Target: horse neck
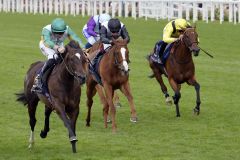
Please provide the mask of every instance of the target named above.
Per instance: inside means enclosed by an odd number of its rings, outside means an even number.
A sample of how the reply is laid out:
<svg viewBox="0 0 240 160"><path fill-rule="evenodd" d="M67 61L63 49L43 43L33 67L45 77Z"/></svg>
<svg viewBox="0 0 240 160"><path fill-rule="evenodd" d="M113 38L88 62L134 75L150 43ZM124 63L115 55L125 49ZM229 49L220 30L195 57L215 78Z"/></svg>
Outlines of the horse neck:
<svg viewBox="0 0 240 160"><path fill-rule="evenodd" d="M72 84L73 79L74 81L74 76L69 72L67 67L66 66L64 62L60 63L62 64L59 64L57 72L58 76L57 75L58 79L62 82L60 83L65 83L63 84L68 83L68 85L70 81Z"/></svg>
<svg viewBox="0 0 240 160"><path fill-rule="evenodd" d="M115 46L114 46L108 51L111 53L108 53L109 55L108 54L109 58L109 62L112 63L112 61L115 65L115 52L117 47Z"/></svg>
<svg viewBox="0 0 240 160"><path fill-rule="evenodd" d="M175 58L179 61L186 62L188 60L192 59L192 56L189 49L182 40L178 43L180 44L177 44L177 47L174 54L178 54L174 56L176 57Z"/></svg>

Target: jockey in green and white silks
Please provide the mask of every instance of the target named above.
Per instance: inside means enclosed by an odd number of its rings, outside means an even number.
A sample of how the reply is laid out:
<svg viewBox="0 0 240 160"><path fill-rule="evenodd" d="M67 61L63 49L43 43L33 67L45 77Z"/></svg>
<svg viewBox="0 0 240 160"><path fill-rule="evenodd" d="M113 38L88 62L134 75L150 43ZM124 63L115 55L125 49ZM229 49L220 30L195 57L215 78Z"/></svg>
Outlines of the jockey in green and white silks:
<svg viewBox="0 0 240 160"><path fill-rule="evenodd" d="M41 78L44 77L48 77L48 75L44 76L43 76L46 72L48 70L53 68L53 67L56 63L56 59L58 58L57 54L60 53L60 54L65 52L64 41L67 37L69 40L73 40L77 42L78 42L82 49L84 46L81 40L72 30L65 22L62 18L57 18L52 21L52 23L44 27L43 27L42 31L41 40L39 44L40 49L42 53L42 54L46 56L48 60L47 60L42 68L41 72L38 75L35 80L36 80L35 84L33 86L32 91L38 92L41 93L42 91L42 84L46 85L46 79ZM52 72L48 72L46 73L50 73Z"/></svg>

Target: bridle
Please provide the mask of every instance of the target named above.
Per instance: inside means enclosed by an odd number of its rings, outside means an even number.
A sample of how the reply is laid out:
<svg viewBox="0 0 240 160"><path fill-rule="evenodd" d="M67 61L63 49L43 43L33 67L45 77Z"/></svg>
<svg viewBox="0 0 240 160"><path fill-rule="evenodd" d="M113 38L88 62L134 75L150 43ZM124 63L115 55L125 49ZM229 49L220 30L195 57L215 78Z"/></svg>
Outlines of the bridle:
<svg viewBox="0 0 240 160"><path fill-rule="evenodd" d="M176 47L173 52L173 54L175 61L179 64L186 64L190 62L191 60L192 59L188 59L181 61L177 60L176 53L177 48L180 46L180 42L184 42L183 43L189 50L191 53L190 48L194 43L198 44L200 42L196 41L191 42L189 37L186 33L187 30L185 30L183 34L183 35L182 39L178 42L176 42Z"/></svg>
<svg viewBox="0 0 240 160"><path fill-rule="evenodd" d="M72 67L67 65L67 64L62 56L62 54L59 54L65 67L69 74L73 76L79 83L84 82L85 82L86 77L78 74L78 73L74 71Z"/></svg>
<svg viewBox="0 0 240 160"><path fill-rule="evenodd" d="M126 71L124 69L123 65L121 63L124 61L128 62L126 63L128 64L131 62L127 59L125 58L127 57L123 58L120 62L117 57L118 57L117 54L116 49L117 51L117 47L118 48L121 46L117 46L115 43L116 46L112 46L115 47L113 51L114 55L114 65L123 72L125 73ZM129 68L127 72L130 70Z"/></svg>

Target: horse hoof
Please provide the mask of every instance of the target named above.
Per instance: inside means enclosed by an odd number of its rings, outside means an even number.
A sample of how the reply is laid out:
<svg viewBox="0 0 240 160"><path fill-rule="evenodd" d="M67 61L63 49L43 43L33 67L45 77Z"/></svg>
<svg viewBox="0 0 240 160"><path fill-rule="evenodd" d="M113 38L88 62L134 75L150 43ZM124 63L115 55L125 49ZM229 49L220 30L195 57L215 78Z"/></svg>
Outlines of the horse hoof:
<svg viewBox="0 0 240 160"><path fill-rule="evenodd" d="M72 148L73 153L76 153L76 144L77 140L76 139L72 141L71 140ZM75 136L75 138L76 138L76 137Z"/></svg>
<svg viewBox="0 0 240 160"><path fill-rule="evenodd" d="M130 122L135 123L138 121L137 118L138 117L131 117L130 120Z"/></svg>
<svg viewBox="0 0 240 160"><path fill-rule="evenodd" d="M73 136L69 138L69 139L71 143L74 142L78 141L76 137L77 136Z"/></svg>
<svg viewBox="0 0 240 160"><path fill-rule="evenodd" d="M108 117L106 122L109 123L113 122L111 121L111 117Z"/></svg>
<svg viewBox="0 0 240 160"><path fill-rule="evenodd" d="M46 138L47 136L47 132L41 131L40 136L42 138Z"/></svg>
<svg viewBox="0 0 240 160"><path fill-rule="evenodd" d="M200 110L195 108L194 107L194 111L193 109L195 115L199 115L200 114Z"/></svg>
<svg viewBox="0 0 240 160"><path fill-rule="evenodd" d="M176 115L176 117L180 117L180 113L179 115Z"/></svg>
<svg viewBox="0 0 240 160"><path fill-rule="evenodd" d="M90 127L90 124L88 123L87 122L86 127Z"/></svg>
<svg viewBox="0 0 240 160"><path fill-rule="evenodd" d="M28 147L30 149L32 149L34 147L34 143L30 143Z"/></svg>
<svg viewBox="0 0 240 160"><path fill-rule="evenodd" d="M166 102L167 105L170 106L172 105L172 99L169 97L167 97L165 102Z"/></svg>

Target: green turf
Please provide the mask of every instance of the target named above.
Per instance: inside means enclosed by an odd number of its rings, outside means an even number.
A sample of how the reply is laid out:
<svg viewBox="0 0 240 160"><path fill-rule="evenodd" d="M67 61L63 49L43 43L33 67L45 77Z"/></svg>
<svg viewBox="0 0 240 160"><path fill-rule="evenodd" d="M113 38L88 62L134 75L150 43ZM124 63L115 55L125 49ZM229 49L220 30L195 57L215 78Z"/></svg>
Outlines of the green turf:
<svg viewBox="0 0 240 160"><path fill-rule="evenodd" d="M78 139L77 148L78 154L72 154L66 128L56 114L52 114L50 122L51 131L46 139L41 139L39 135L44 123L44 113L43 104L39 105L37 112L37 122L35 130L35 148L31 151L27 149L30 130L27 108L15 101L14 93L22 90L24 76L30 64L35 61L45 59L38 47L42 27L50 22L56 16L42 15L10 14L0 13L0 53L1 57L0 66L0 92L0 160L26 159L41 160L45 159L62 160L74 159L97 160L168 160L228 160L240 160L240 131L239 90L240 65L239 40L240 34L239 25L225 23L221 25L217 22L207 24L203 22L198 22L197 26L200 39L200 46L213 54L215 58L211 59L201 51L200 57L194 58L197 78L201 86L201 112L200 116L194 116L192 111L195 104L195 93L194 88L184 84L181 89L182 97L180 101L181 118L175 118L175 106L169 107L164 104L164 97L156 80L146 78L151 72L145 59L145 55L151 51L155 42L161 38L163 26L168 22L151 20L146 21L142 19L136 20L129 18L122 20L128 28L131 39L129 46L131 63L130 82L140 122L133 124L129 123L130 110L126 99L120 94L123 107L117 110L117 118L118 130L117 134L111 134L111 127L105 129L103 125L102 109L97 96L92 111L92 125L89 129L85 127L86 107L86 98L85 94L86 86L83 87L79 118L77 124L77 135ZM82 39L81 30L88 18L63 16L66 21ZM168 87L168 81L164 79ZM169 93L173 93L169 87Z"/></svg>

